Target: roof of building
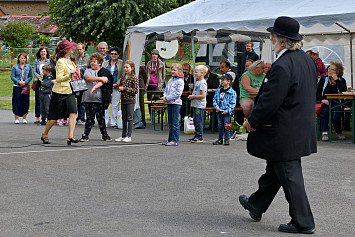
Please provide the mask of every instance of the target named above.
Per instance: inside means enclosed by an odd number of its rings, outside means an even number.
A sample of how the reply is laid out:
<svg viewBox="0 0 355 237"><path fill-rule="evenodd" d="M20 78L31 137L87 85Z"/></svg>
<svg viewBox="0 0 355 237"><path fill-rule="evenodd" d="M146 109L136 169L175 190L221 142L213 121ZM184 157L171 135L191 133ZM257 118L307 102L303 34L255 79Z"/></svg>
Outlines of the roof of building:
<svg viewBox="0 0 355 237"><path fill-rule="evenodd" d="M58 25L52 24L46 25L51 22L50 21L50 16L27 16L11 15L8 15L4 16L0 16L0 28L2 26L1 25L5 25L9 22L19 22L24 21L34 25L36 31L40 33L47 34L51 34L55 33L58 29Z"/></svg>

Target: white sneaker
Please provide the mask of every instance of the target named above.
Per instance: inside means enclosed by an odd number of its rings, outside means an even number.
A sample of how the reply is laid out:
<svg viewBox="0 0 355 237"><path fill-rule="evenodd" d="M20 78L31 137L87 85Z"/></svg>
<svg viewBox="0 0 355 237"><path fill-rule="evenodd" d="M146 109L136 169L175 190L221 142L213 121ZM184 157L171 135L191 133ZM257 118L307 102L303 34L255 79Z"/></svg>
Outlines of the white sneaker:
<svg viewBox="0 0 355 237"><path fill-rule="evenodd" d="M117 138L114 140L117 142L121 142L126 138L121 137Z"/></svg>
<svg viewBox="0 0 355 237"><path fill-rule="evenodd" d="M126 143L131 142L131 137L126 137L121 141Z"/></svg>
<svg viewBox="0 0 355 237"><path fill-rule="evenodd" d="M328 134L323 134L322 137L322 141L329 141L329 137Z"/></svg>
<svg viewBox="0 0 355 237"><path fill-rule="evenodd" d="M22 122L24 123L22 124L27 124L27 120L25 119L24 118Z"/></svg>
<svg viewBox="0 0 355 237"><path fill-rule="evenodd" d="M19 120L17 118L14 123L17 124L19 124Z"/></svg>
<svg viewBox="0 0 355 237"><path fill-rule="evenodd" d="M235 135L235 139L233 140L240 141L247 141L248 137L248 133L244 133L246 134L237 134Z"/></svg>

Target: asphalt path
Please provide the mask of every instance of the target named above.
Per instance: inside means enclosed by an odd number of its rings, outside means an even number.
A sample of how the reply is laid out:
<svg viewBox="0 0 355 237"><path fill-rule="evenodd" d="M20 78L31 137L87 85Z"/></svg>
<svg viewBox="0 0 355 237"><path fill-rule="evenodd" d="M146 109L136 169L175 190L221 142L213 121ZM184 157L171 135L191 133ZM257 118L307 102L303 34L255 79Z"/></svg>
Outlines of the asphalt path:
<svg viewBox="0 0 355 237"><path fill-rule="evenodd" d="M14 119L11 111L0 110L0 236L253 236L293 236L278 232L278 225L289 221L288 206L281 189L261 222L255 222L250 219L248 212L239 205L238 196L242 194L249 194L256 190L258 177L265 171L265 161L249 156L246 151L246 141L231 141L231 146L212 146L212 141L217 138L217 134L205 134L205 143L193 144L186 142L191 135L180 134L181 144L177 147L166 147L161 145L167 138L167 127L162 131L154 131L150 123L146 129L133 130L132 143L128 144L102 141L97 125L93 128L89 142L66 146L67 127L54 126L49 135L50 145L42 145L39 138L45 127L33 125L34 117L32 113L28 117L29 124L13 124ZM354 220L355 216L355 144L318 142L318 152L302 160L307 193L316 222L316 236L355 236ZM116 138L120 136L121 130L108 128L110 137ZM84 129L82 125L75 128L75 136L80 137Z"/></svg>

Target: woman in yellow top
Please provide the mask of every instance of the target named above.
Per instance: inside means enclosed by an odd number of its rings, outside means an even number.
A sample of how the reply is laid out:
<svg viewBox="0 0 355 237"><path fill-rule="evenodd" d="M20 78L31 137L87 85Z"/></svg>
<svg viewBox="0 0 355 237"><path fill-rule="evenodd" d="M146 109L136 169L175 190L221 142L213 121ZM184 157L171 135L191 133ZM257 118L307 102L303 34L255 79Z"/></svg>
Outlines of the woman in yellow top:
<svg viewBox="0 0 355 237"><path fill-rule="evenodd" d="M73 54L73 50L77 44L73 42L69 42L67 39L59 43L56 49L56 52L59 59L57 62L55 69L56 69L56 78L52 92L49 110L48 121L45 130L42 135L41 138L44 144L50 144L48 137L48 133L57 120L61 118L69 118L69 132L67 142L68 145L79 142L80 140L74 139L73 135L76 121L76 116L77 110L76 105L75 96L72 91L71 87L70 82L73 76L76 72L76 67L74 62L72 62L69 56Z"/></svg>

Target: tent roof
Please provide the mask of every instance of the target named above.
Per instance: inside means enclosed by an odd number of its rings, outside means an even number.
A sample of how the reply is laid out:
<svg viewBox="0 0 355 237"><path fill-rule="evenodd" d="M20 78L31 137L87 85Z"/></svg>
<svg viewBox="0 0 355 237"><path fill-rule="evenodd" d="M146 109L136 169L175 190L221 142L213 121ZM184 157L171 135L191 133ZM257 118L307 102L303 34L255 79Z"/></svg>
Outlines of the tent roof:
<svg viewBox="0 0 355 237"><path fill-rule="evenodd" d="M273 25L275 19L280 16L288 16L293 17L299 21L301 25L300 34L339 33L343 33L346 31L334 24L338 22L350 30L355 32L355 0L343 0L340 2L334 2L334 0L301 0L297 1L291 0L225 0L198 0L137 25L128 28L127 33L132 32L142 32L146 34L170 32L175 33L180 31L189 32L196 30L200 30L215 29L213 30L225 29L245 31L264 32L266 28Z"/></svg>

